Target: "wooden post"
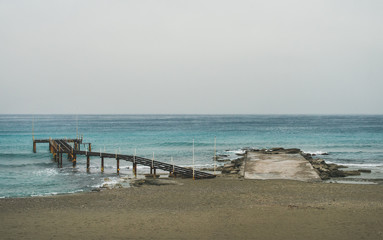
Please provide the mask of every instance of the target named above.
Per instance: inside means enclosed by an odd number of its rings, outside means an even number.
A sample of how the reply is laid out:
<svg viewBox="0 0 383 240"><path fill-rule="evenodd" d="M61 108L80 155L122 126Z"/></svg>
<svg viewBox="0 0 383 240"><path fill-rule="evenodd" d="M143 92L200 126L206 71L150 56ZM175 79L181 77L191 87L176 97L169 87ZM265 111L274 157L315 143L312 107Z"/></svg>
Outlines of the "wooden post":
<svg viewBox="0 0 383 240"><path fill-rule="evenodd" d="M136 179L137 175L137 171L136 156L136 148L134 153L133 160L133 173Z"/></svg>
<svg viewBox="0 0 383 240"><path fill-rule="evenodd" d="M91 152L91 143L89 143L89 152Z"/></svg>
<svg viewBox="0 0 383 240"><path fill-rule="evenodd" d="M63 158L63 154L61 151L60 156L60 168L62 168L63 164L62 165Z"/></svg>
<svg viewBox="0 0 383 240"><path fill-rule="evenodd" d="M74 154L73 157L72 164L73 162L73 167L77 166L76 165L76 154Z"/></svg>
<svg viewBox="0 0 383 240"><path fill-rule="evenodd" d="M104 157L101 157L101 171L103 174L104 170Z"/></svg>
<svg viewBox="0 0 383 240"><path fill-rule="evenodd" d="M120 170L119 163L119 158L115 159L117 160L117 173L118 175Z"/></svg>
<svg viewBox="0 0 383 240"><path fill-rule="evenodd" d="M90 156L87 154L86 153L87 159L87 172L89 172L90 168Z"/></svg>
<svg viewBox="0 0 383 240"><path fill-rule="evenodd" d="M152 168L154 169L154 173L153 178L156 178L156 168Z"/></svg>
<svg viewBox="0 0 383 240"><path fill-rule="evenodd" d="M33 152L36 153L36 143L33 139Z"/></svg>
<svg viewBox="0 0 383 240"><path fill-rule="evenodd" d="M57 154L56 155L58 167L59 167L60 161L60 156L59 147L57 150Z"/></svg>

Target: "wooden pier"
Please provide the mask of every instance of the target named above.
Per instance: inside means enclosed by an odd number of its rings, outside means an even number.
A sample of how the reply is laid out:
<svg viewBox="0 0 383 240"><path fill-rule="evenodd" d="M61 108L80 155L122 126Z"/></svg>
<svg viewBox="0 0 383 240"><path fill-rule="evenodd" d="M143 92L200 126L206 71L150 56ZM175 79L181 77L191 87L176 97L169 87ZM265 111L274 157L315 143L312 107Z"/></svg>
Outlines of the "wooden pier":
<svg viewBox="0 0 383 240"><path fill-rule="evenodd" d="M63 154L67 155L68 159L72 161L73 167L75 167L77 163L77 156L80 155L86 156L87 168L88 172L90 168L90 157L99 157L101 161L101 172L104 172L104 158L116 159L117 173L118 175L120 171L119 165L121 159L133 163L133 172L136 177L137 175L137 164L150 167L150 174L154 177L156 177L156 170L159 169L169 172L169 175L174 177L179 176L185 178L203 179L216 177L215 175L187 168L177 166L141 157L138 156L112 153L97 152L91 151L91 143L84 143L82 138L70 139L48 139L33 139L33 152L36 153L36 143L49 143L49 149L52 154L54 159L57 163L58 167L62 167ZM81 150L81 145L88 145L88 150Z"/></svg>

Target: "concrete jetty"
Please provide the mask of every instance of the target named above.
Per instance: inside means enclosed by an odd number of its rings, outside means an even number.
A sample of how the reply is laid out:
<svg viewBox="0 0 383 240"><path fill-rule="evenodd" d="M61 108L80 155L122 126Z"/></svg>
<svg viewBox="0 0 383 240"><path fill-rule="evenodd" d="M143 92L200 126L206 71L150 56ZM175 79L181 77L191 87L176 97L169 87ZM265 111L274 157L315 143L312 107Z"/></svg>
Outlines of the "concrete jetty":
<svg viewBox="0 0 383 240"><path fill-rule="evenodd" d="M241 167L241 172L245 179L284 179L304 181L320 181L321 179L318 174L313 168L309 161L304 158L300 153L289 153L288 151L274 150L276 151L269 150L271 151L248 151L244 159L244 162Z"/></svg>

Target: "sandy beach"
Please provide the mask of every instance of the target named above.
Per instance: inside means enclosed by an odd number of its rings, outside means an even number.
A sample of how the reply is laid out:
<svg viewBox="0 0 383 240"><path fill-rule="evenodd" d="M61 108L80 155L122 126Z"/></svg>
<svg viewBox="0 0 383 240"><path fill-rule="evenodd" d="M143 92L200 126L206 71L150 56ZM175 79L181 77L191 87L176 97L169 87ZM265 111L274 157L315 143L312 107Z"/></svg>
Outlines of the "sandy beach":
<svg viewBox="0 0 383 240"><path fill-rule="evenodd" d="M0 199L0 235L2 239L166 239L383 239L383 185L368 185L319 183L312 183L284 180L248 180L226 177L219 177L210 180L173 179L151 182L134 187L68 195L26 198Z"/></svg>

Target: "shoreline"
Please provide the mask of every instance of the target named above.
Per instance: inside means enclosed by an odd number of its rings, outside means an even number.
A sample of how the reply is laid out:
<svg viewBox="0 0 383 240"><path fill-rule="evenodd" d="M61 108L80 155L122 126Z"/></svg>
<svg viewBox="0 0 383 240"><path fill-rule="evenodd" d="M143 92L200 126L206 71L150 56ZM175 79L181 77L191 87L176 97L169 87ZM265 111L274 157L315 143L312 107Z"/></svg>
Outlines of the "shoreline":
<svg viewBox="0 0 383 240"><path fill-rule="evenodd" d="M218 177L214 179L201 180L181 179L144 180L148 182L133 187L107 190L99 192L87 192L64 195L37 197L0 199L0 234L5 239L25 238L38 239L62 239L75 238L98 239L102 238L125 239L150 239L154 238L187 239L195 238L206 239L216 238L231 239L235 238L250 239L256 238L263 239L360 239L366 237L370 239L383 239L383 221L381 217L383 213L383 185L330 184L321 182L316 183L287 180L250 180L226 177Z"/></svg>

